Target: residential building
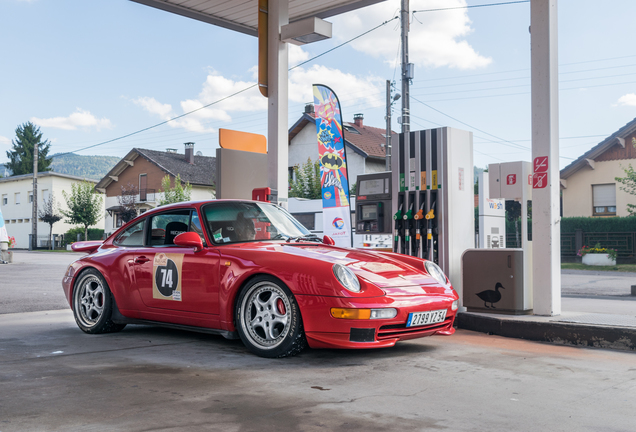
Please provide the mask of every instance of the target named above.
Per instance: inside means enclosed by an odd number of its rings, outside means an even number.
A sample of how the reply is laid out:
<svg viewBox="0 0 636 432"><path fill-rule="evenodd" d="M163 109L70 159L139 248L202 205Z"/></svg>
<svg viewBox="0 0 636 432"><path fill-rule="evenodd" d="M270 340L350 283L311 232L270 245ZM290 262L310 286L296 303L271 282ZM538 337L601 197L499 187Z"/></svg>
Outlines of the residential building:
<svg viewBox="0 0 636 432"><path fill-rule="evenodd" d="M354 114L354 123L343 122L344 135L346 147L347 164L349 180L349 185L356 184L358 175L385 171L386 164L385 159L386 129L364 125L363 114ZM288 131L289 142L288 167L291 178L293 174L293 167L306 163L309 158L313 161L318 160L318 150L314 108L312 104L308 104L299 120ZM392 145L397 145L397 134L393 131Z"/></svg>
<svg viewBox="0 0 636 432"><path fill-rule="evenodd" d="M0 178L0 205L8 234L16 238L16 248L29 248L29 236L32 232L33 174L27 174ZM61 210L68 210L62 191L71 194L72 185L86 179L49 171L38 173L38 186L37 191L38 209L43 208L45 202L53 195L56 203ZM38 247L47 247L50 229L49 224L39 221L37 225ZM63 234L75 226L66 222L64 218L53 225L53 235L57 236ZM104 229L104 222L102 218L93 228ZM96 180L86 180L94 184Z"/></svg>
<svg viewBox="0 0 636 432"><path fill-rule="evenodd" d="M628 216L627 204L636 204L636 197L620 189L621 184L616 181L615 177L625 177L624 169L631 165L636 167L636 118L605 139L560 171L562 198L562 216L567 217L580 216L584 217L623 216Z"/></svg>
<svg viewBox="0 0 636 432"><path fill-rule="evenodd" d="M169 176L172 186L178 174L183 184L187 182L192 185L191 199L197 201L215 198L216 158L194 154L194 143L185 143L185 154L177 153L177 149L169 149L162 151L134 148L111 169L108 174L97 183L96 190L105 195L105 231L110 234L122 225L120 198L123 186L132 185L138 188L138 192L134 198L135 205L140 213L157 206L163 197L161 190L161 183L164 176Z"/></svg>

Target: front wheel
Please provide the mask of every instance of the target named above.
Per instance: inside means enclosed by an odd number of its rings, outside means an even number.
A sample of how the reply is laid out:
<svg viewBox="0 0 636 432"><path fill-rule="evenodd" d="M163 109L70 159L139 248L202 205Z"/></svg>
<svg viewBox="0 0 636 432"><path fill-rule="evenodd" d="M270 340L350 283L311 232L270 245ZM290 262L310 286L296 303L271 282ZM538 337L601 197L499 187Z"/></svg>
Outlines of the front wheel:
<svg viewBox="0 0 636 432"><path fill-rule="evenodd" d="M107 283L101 274L96 269L88 269L80 275L74 286L73 295L73 311L76 323L82 331L91 334L118 332L124 328L126 324L117 324L112 321L112 313L114 300Z"/></svg>
<svg viewBox="0 0 636 432"><path fill-rule="evenodd" d="M250 351L262 357L272 358L292 356L301 352L306 347L306 339L304 334L300 312L294 297L288 288L274 278L266 276L259 276L248 283L241 292L237 301L236 312L237 329L243 342Z"/></svg>

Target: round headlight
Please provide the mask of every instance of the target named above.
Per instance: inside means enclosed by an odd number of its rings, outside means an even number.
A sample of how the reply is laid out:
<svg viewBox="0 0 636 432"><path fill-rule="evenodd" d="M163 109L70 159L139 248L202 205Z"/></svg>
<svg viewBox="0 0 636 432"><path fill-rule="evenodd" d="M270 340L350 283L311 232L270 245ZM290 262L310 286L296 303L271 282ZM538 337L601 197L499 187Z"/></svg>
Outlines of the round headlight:
<svg viewBox="0 0 636 432"><path fill-rule="evenodd" d="M426 271L437 281L442 285L447 285L447 279L440 267L431 261L425 261L425 267Z"/></svg>
<svg viewBox="0 0 636 432"><path fill-rule="evenodd" d="M334 274L338 280L344 287L350 291L355 292L360 292L360 285L359 281L357 277L353 271L347 267L339 264L334 264L333 269Z"/></svg>

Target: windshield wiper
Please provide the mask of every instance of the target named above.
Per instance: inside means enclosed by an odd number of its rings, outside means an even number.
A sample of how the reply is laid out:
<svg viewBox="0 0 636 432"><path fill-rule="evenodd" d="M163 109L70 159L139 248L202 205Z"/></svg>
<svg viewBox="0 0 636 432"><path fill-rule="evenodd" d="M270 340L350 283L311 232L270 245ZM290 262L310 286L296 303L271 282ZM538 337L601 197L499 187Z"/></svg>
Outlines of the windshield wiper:
<svg viewBox="0 0 636 432"><path fill-rule="evenodd" d="M286 241L287 242L295 241L298 242L302 240L323 242L322 241L319 237L312 233L301 236L287 238Z"/></svg>

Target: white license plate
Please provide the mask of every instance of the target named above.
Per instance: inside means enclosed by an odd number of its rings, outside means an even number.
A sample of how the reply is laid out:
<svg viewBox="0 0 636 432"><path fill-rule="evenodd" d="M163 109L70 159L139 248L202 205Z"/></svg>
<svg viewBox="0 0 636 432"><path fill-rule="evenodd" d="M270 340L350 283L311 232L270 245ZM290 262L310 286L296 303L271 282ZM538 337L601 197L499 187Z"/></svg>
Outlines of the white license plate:
<svg viewBox="0 0 636 432"><path fill-rule="evenodd" d="M447 310L445 309L433 311L409 313L407 322L406 327L412 327L417 326L428 325L443 322L445 319Z"/></svg>

